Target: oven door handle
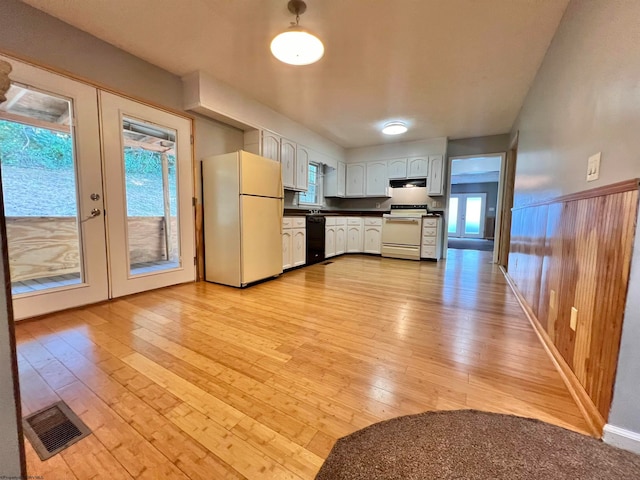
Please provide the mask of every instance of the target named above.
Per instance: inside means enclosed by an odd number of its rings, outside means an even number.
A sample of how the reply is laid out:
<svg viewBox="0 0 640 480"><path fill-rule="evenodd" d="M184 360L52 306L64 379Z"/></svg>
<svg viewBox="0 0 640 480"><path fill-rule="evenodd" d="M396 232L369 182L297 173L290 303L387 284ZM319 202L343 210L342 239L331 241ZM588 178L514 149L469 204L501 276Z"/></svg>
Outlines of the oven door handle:
<svg viewBox="0 0 640 480"><path fill-rule="evenodd" d="M385 222L391 222L410 223L418 223L420 219L406 218L385 218Z"/></svg>

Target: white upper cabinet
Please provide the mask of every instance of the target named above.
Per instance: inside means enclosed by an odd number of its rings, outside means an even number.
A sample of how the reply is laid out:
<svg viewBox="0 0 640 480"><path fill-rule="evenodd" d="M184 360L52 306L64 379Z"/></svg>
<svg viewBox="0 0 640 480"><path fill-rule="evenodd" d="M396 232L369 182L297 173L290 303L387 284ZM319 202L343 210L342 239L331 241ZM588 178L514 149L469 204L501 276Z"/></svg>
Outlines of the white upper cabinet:
<svg viewBox="0 0 640 480"><path fill-rule="evenodd" d="M280 161L280 148L281 138L277 135L267 131L262 130L262 156L276 161Z"/></svg>
<svg viewBox="0 0 640 480"><path fill-rule="evenodd" d="M345 188L346 166L343 162L337 162L337 168L326 167L324 178L324 197L339 197L341 198L345 196Z"/></svg>
<svg viewBox="0 0 640 480"><path fill-rule="evenodd" d="M296 157L295 165L296 163L295 183L294 188L299 191L308 191L308 182L309 160L309 154L308 150L304 147L300 145L296 145Z"/></svg>
<svg viewBox="0 0 640 480"><path fill-rule="evenodd" d="M368 196L386 196L388 191L387 163L383 161L376 162L370 162L366 164L366 172L365 195Z"/></svg>
<svg viewBox="0 0 640 480"><path fill-rule="evenodd" d="M365 197L365 163L360 163L358 164L350 164L346 166L346 197Z"/></svg>
<svg viewBox="0 0 640 480"><path fill-rule="evenodd" d="M427 190L429 196L442 196L444 193L444 163L442 155L433 155L429 157L429 169Z"/></svg>
<svg viewBox="0 0 640 480"><path fill-rule="evenodd" d="M296 158L296 145L292 142L282 138L281 143L280 157L282 166L282 179L284 187L291 189L295 188Z"/></svg>
<svg viewBox="0 0 640 480"><path fill-rule="evenodd" d="M346 194L346 164L342 162L338 162L337 167L337 194L336 196L340 197L344 197Z"/></svg>
<svg viewBox="0 0 640 480"><path fill-rule="evenodd" d="M428 157L415 157L413 158L409 158L407 164L407 178L426 178L428 175L428 164L429 162Z"/></svg>
<svg viewBox="0 0 640 480"><path fill-rule="evenodd" d="M401 159L394 159L388 161L388 171L387 169L389 179L402 179L407 178L407 161L406 157Z"/></svg>

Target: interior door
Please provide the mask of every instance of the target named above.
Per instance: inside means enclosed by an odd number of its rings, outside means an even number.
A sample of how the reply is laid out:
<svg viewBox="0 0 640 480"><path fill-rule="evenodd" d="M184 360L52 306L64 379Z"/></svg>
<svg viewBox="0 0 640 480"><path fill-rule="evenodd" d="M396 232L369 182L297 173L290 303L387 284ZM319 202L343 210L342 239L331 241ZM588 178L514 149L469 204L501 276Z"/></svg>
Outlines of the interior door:
<svg viewBox="0 0 640 480"><path fill-rule="evenodd" d="M14 315L17 320L108 299L108 289L100 146L96 88L11 59L0 57L12 65L12 85L7 95L7 101L0 105L0 156L2 163L2 174Z"/></svg>
<svg viewBox="0 0 640 480"><path fill-rule="evenodd" d="M108 242L111 296L116 297L179 283L193 281L195 277L195 237L192 201L193 192L190 120L107 92L100 92L100 100L103 142Z"/></svg>
<svg viewBox="0 0 640 480"><path fill-rule="evenodd" d="M486 194L455 194L451 195L449 206L448 229L449 236L467 238L483 238L486 212Z"/></svg>

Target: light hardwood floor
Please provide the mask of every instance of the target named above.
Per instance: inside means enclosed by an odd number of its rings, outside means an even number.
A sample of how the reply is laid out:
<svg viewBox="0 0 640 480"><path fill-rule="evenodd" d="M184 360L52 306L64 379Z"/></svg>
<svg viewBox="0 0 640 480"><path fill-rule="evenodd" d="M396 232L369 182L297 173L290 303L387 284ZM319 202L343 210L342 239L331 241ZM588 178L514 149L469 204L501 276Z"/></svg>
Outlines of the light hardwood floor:
<svg viewBox="0 0 640 480"><path fill-rule="evenodd" d="M27 441L28 473L51 479L188 478L313 479L336 439L378 421L428 410L470 408L533 417L585 433L587 426L496 266L490 264L490 252L450 250L447 262L416 262L357 255L336 258L332 264L312 266L286 273L277 279L242 290L205 283L180 285L62 313L16 326L22 398L25 415L61 398L94 430L92 435L45 462L41 463Z"/></svg>

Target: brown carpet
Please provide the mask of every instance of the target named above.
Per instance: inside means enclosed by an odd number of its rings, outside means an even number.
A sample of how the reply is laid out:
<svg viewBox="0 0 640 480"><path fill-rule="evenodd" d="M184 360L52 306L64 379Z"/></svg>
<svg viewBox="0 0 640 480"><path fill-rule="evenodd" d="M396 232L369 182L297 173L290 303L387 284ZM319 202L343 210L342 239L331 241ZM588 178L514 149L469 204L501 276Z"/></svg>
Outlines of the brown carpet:
<svg viewBox="0 0 640 480"><path fill-rule="evenodd" d="M469 410L432 412L396 418L370 426L338 440L318 474L316 480L382 480L465 479L553 480L557 479L576 480L595 480L640 479L640 456L607 445L598 440L536 420Z"/></svg>

